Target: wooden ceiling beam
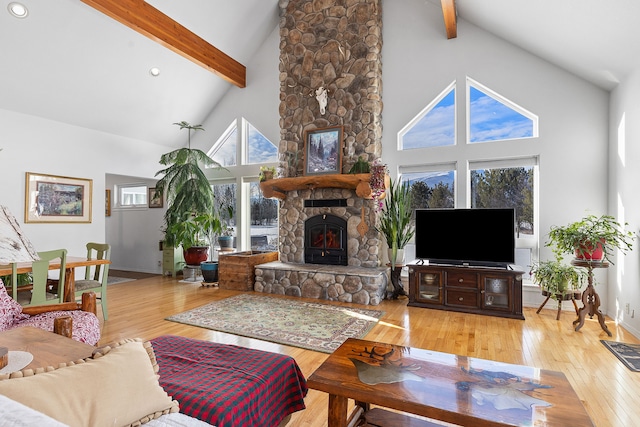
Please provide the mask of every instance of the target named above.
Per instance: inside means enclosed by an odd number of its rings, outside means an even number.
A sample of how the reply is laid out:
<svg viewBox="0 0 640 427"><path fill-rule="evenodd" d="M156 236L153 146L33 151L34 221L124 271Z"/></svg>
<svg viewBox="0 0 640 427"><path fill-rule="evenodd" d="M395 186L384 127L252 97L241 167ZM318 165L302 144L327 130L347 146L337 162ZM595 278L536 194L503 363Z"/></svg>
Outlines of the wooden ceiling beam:
<svg viewBox="0 0 640 427"><path fill-rule="evenodd" d="M81 1L112 18L203 67L229 82L241 88L246 87L246 67L213 46L209 43L143 0L81 0Z"/></svg>
<svg viewBox="0 0 640 427"><path fill-rule="evenodd" d="M441 4L443 12L444 21L447 37L448 39L457 38L457 15L456 11L455 0L441 0Z"/></svg>

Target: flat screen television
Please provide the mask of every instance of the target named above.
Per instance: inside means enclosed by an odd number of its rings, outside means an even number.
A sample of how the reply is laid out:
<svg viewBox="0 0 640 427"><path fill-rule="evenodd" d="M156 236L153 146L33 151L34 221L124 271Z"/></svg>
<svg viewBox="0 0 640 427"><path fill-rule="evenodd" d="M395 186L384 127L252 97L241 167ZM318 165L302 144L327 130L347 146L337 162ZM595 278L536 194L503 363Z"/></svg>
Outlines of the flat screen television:
<svg viewBox="0 0 640 427"><path fill-rule="evenodd" d="M416 258L436 264L445 264L496 267L507 267L515 262L515 210L511 208L507 209L488 208L486 209L417 209L415 213L415 242Z"/></svg>

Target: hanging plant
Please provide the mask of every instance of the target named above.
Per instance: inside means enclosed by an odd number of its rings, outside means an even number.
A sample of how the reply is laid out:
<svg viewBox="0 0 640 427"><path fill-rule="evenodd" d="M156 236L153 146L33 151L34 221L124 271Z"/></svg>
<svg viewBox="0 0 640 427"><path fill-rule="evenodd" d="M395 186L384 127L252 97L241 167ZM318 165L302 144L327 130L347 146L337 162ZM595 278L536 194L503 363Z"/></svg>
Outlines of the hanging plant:
<svg viewBox="0 0 640 427"><path fill-rule="evenodd" d="M380 159L376 159L370 167L370 185L372 193L371 194L374 204L374 211L379 212L383 209L384 205L382 197L386 189L385 186L385 179L388 172L387 165L382 163Z"/></svg>

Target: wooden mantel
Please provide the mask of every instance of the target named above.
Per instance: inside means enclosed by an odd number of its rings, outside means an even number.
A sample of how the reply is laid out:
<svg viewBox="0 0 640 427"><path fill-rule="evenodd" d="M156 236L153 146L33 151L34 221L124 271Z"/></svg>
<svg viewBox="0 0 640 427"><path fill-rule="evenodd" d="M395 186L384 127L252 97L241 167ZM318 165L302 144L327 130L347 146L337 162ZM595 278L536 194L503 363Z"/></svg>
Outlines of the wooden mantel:
<svg viewBox="0 0 640 427"><path fill-rule="evenodd" d="M260 182L260 186L265 198L276 198L284 200L288 191L322 188L332 188L355 189L357 196L364 198L371 198L372 191L370 185L370 173L362 174L332 174L285 178L278 178Z"/></svg>

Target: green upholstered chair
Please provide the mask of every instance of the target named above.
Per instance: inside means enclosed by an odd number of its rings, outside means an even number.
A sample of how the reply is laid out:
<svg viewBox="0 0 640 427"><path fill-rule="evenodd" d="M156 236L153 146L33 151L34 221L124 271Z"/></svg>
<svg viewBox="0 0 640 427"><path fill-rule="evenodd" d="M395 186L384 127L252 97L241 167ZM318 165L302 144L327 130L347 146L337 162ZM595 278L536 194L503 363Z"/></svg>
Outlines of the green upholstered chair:
<svg viewBox="0 0 640 427"><path fill-rule="evenodd" d="M109 264L103 264L105 265L87 266L85 273L85 280L75 280L75 294L76 300L81 298L82 294L91 291L101 294L98 298L102 307L103 319L106 321L108 317L107 304L107 285L109 268ZM86 244L87 252L87 259L101 259L110 260L110 245L105 243L97 243L91 242Z"/></svg>
<svg viewBox="0 0 640 427"><path fill-rule="evenodd" d="M60 257L59 278L59 283L64 283L66 270L66 263L67 249L50 250L37 253L41 260L32 262L32 285L24 288L15 288L16 282L11 283L14 288L14 296L17 289L17 299L20 304L24 306L41 305L62 303L64 301L63 286L58 287L57 293L51 293L48 286L49 266L50 261Z"/></svg>

